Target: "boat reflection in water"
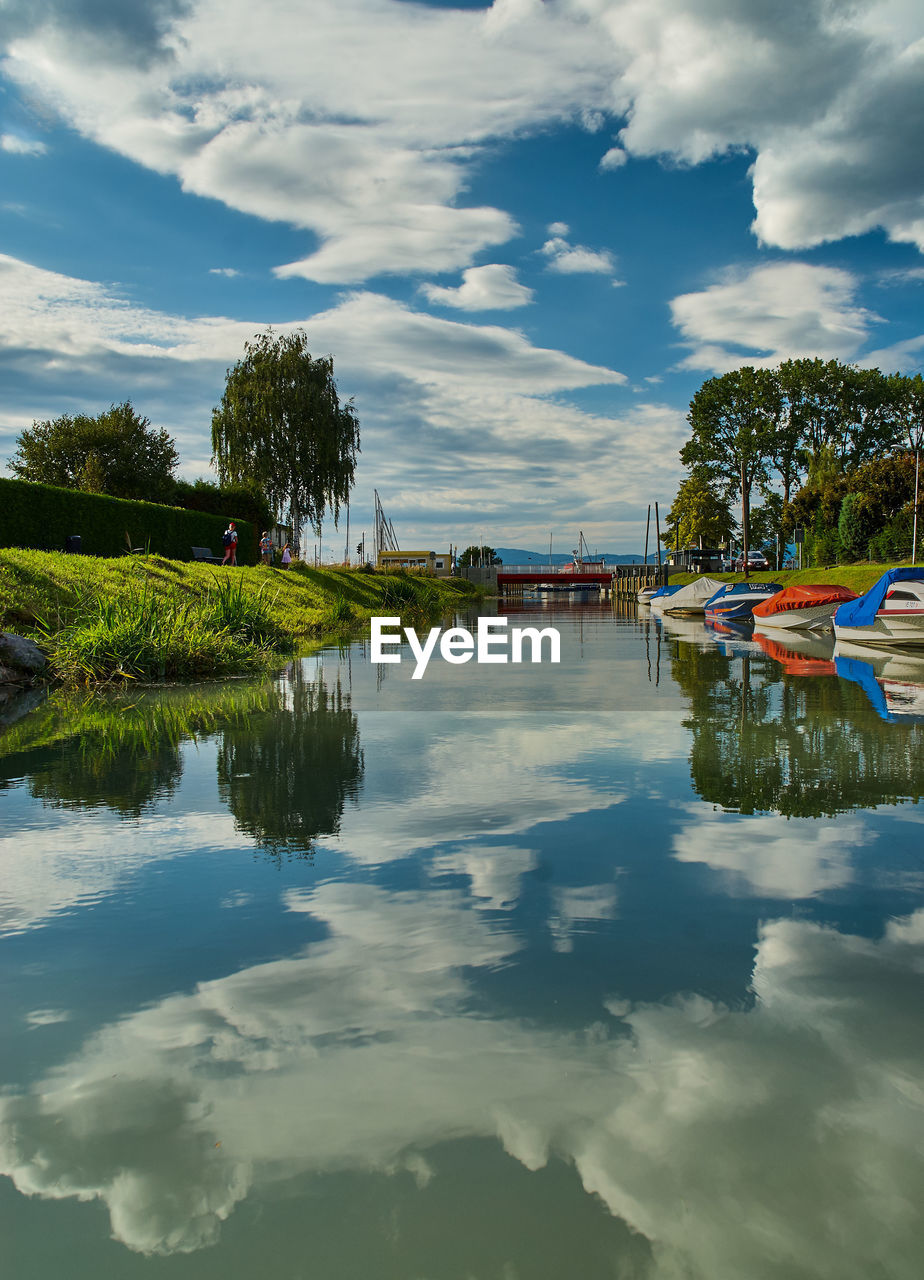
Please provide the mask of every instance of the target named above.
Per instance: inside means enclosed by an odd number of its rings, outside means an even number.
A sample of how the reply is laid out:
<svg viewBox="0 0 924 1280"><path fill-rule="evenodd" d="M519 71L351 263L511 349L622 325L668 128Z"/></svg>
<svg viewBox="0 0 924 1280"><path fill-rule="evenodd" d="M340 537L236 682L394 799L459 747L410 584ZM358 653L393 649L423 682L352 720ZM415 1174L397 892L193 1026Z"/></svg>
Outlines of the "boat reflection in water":
<svg viewBox="0 0 924 1280"><path fill-rule="evenodd" d="M919 656L906 653L895 653L851 643L838 639L834 655L837 673L845 679L853 681L863 689L877 713L887 721L914 721L924 724L924 655Z"/></svg>
<svg viewBox="0 0 924 1280"><path fill-rule="evenodd" d="M756 630L753 638L764 653L779 663L787 675L812 676L832 676L838 674L832 657L834 645L830 635L818 635L810 633L787 632L783 640Z"/></svg>
<svg viewBox="0 0 924 1280"><path fill-rule="evenodd" d="M924 794L924 724L916 724L912 714L882 716L889 703L871 663L850 666L834 658L834 637L786 634L778 640L755 631L752 637L724 635L694 619L664 619L664 634L671 642L672 676L690 697L690 714L685 723L692 735L690 763L693 786L701 797L725 809L747 814L766 812L789 816L828 816L872 805L918 801ZM899 705L897 685L903 684L901 704L908 707L918 695L905 664L901 666L902 680L891 679L890 697Z"/></svg>

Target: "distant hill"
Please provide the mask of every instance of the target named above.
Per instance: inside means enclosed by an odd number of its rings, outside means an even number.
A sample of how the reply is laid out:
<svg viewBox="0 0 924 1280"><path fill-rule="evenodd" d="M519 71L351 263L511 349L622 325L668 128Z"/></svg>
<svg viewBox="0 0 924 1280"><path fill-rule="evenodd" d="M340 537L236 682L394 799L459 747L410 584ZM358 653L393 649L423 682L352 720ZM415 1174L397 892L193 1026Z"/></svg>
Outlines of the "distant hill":
<svg viewBox="0 0 924 1280"><path fill-rule="evenodd" d="M531 563L542 564L550 564L548 553L512 548L496 548L496 555L507 565L523 565ZM603 557L607 564L642 564L645 558L640 554L622 554L603 551L598 554ZM553 553L551 560L552 565L560 565L570 563L574 557L569 553ZM657 555L649 555L650 563L656 563Z"/></svg>

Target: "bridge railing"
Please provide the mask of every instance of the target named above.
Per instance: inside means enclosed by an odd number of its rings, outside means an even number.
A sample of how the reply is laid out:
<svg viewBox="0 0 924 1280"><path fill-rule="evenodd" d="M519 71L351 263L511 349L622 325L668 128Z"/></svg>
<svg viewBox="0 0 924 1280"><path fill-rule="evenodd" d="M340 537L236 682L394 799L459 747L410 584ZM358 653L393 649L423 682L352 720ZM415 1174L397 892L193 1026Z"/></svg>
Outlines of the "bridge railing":
<svg viewBox="0 0 924 1280"><path fill-rule="evenodd" d="M497 572L502 575L531 574L539 574L550 577L558 575L565 575L572 576L576 573L613 573L613 566L587 565L576 567L572 564L562 565L550 565L539 563L522 565L512 565L502 564L496 566Z"/></svg>

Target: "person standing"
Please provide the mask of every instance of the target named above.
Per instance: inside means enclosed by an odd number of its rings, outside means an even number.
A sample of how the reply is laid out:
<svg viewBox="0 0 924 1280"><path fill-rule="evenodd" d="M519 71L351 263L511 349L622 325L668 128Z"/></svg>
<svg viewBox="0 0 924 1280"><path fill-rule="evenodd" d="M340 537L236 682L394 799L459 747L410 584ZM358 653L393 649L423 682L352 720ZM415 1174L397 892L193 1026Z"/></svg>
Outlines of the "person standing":
<svg viewBox="0 0 924 1280"><path fill-rule="evenodd" d="M272 540L268 531L264 531L260 541L260 551L263 564L271 566L273 558L273 547Z"/></svg>
<svg viewBox="0 0 924 1280"><path fill-rule="evenodd" d="M282 569L288 569L291 562L291 555L288 540L283 547L281 558L281 565Z"/></svg>
<svg viewBox="0 0 924 1280"><path fill-rule="evenodd" d="M236 553L238 538L235 522L231 520L227 529L222 536L222 541L225 549L222 564L228 563L232 566L236 566Z"/></svg>

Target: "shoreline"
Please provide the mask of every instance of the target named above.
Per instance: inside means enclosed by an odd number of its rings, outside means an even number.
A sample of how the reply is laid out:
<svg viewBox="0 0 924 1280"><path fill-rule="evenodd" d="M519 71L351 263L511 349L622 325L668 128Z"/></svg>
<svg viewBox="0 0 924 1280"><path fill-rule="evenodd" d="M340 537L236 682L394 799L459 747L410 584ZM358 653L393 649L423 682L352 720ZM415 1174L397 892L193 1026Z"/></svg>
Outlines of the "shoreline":
<svg viewBox="0 0 924 1280"><path fill-rule="evenodd" d="M234 676L259 675L284 661L299 646L354 632L376 614L388 613L415 618L436 616L483 599L482 590L460 578L438 579L410 573L296 565L286 570L262 566L223 567L168 559L158 555L129 555L108 559L26 549L0 548L0 629L35 640L48 659L49 669L43 679L48 683L92 687L131 682L133 686L186 685Z"/></svg>

